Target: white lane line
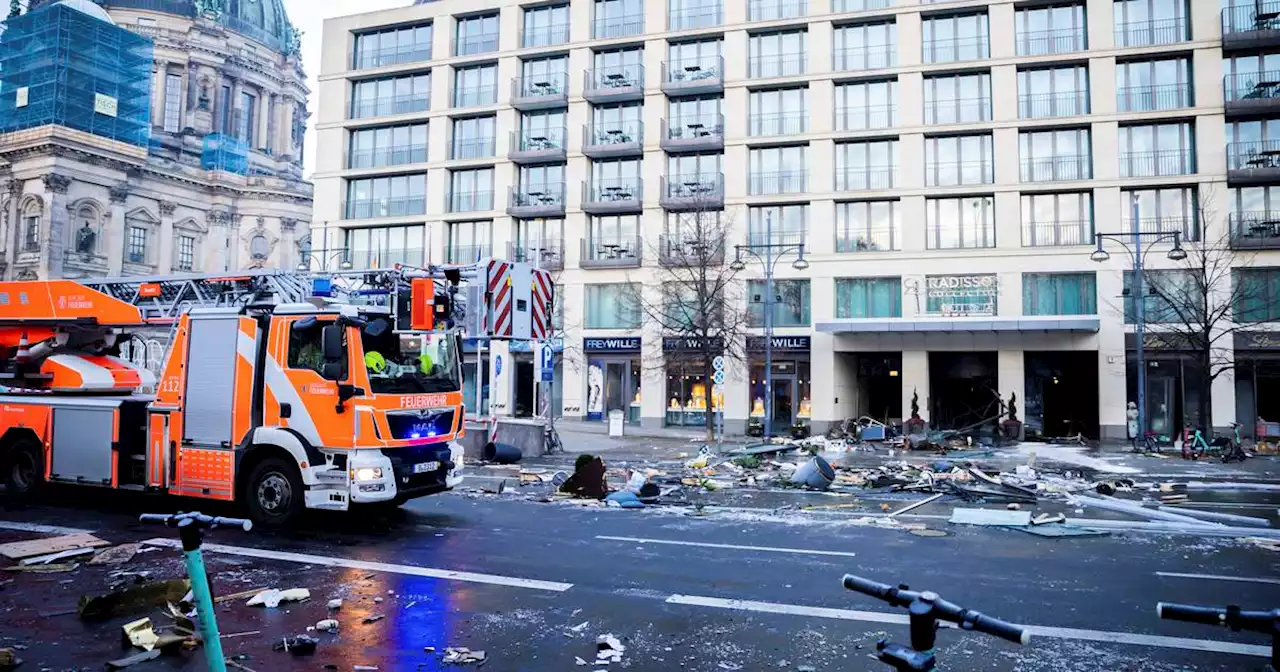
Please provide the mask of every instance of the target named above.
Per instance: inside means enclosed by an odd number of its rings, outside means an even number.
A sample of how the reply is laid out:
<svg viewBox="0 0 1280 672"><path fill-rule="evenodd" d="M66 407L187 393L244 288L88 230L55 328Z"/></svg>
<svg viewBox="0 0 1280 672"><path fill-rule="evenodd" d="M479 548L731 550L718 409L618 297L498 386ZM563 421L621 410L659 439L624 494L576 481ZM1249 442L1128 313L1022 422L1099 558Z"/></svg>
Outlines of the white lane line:
<svg viewBox="0 0 1280 672"><path fill-rule="evenodd" d="M442 569L409 565L365 561L343 558L286 552L206 543L202 547L205 552L225 554L298 563L418 576L546 591L561 592L569 590L573 584ZM181 549L180 541L173 539L157 538L142 542L149 545Z"/></svg>
<svg viewBox="0 0 1280 672"><path fill-rule="evenodd" d="M5 521L0 521L0 529L50 534L76 534L91 533L93 530L29 523Z"/></svg>
<svg viewBox="0 0 1280 672"><path fill-rule="evenodd" d="M1280 585L1280 579L1265 578L1259 577L1242 577L1222 575L1167 572L1158 572L1154 574L1162 577L1213 580Z"/></svg>
<svg viewBox="0 0 1280 672"><path fill-rule="evenodd" d="M1142 634L1047 626L1025 625L1024 628L1034 636L1060 639L1079 640L1254 656L1268 657L1272 654L1269 646L1251 645L1228 642ZM907 624L908 616L904 613L874 612L741 600L677 594L667 598L666 603L744 611L892 624Z"/></svg>
<svg viewBox="0 0 1280 672"><path fill-rule="evenodd" d="M854 557L856 553L809 549L802 549L775 547L727 544L646 538L598 535L596 539L605 540L651 544L688 546L736 550L757 551L800 554L847 557Z"/></svg>

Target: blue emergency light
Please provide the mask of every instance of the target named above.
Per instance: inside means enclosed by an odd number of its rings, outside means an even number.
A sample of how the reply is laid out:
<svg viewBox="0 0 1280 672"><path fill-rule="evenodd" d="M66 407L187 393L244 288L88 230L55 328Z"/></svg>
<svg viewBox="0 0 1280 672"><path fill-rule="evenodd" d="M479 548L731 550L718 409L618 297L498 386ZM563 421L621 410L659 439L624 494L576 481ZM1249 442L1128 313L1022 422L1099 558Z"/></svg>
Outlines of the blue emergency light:
<svg viewBox="0 0 1280 672"><path fill-rule="evenodd" d="M318 297L333 297L332 284L332 280L329 278L318 277L313 279L312 284L312 295Z"/></svg>

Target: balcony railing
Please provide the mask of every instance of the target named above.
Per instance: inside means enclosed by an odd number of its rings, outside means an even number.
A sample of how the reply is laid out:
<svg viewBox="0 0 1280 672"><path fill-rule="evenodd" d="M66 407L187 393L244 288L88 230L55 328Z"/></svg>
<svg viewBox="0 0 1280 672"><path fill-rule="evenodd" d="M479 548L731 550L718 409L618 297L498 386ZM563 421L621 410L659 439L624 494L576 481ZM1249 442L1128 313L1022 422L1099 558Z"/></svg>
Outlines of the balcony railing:
<svg viewBox="0 0 1280 672"><path fill-rule="evenodd" d="M673 31L688 30L716 26L723 23L723 8L719 3L687 8L670 8L668 14L668 30Z"/></svg>
<svg viewBox="0 0 1280 672"><path fill-rule="evenodd" d="M1071 28L1054 30L1018 32L1016 36L1016 52L1018 56L1034 56L1077 52L1086 50L1086 36L1084 30Z"/></svg>
<svg viewBox="0 0 1280 672"><path fill-rule="evenodd" d="M934 101L932 104L925 103L925 124L949 124L982 122L991 120L991 102L990 97Z"/></svg>
<svg viewBox="0 0 1280 672"><path fill-rule="evenodd" d="M837 169L836 174L836 190L841 191L868 190L880 190L893 188L895 183L896 169L890 165L880 167L865 167Z"/></svg>
<svg viewBox="0 0 1280 672"><path fill-rule="evenodd" d="M349 157L349 169L362 169L427 162L427 146L404 145L400 146L366 149L352 151Z"/></svg>
<svg viewBox="0 0 1280 672"><path fill-rule="evenodd" d="M454 88L453 107L457 108L490 105L497 104L497 87L490 85Z"/></svg>
<svg viewBox="0 0 1280 672"><path fill-rule="evenodd" d="M542 159L546 160L563 159L567 148L567 132L563 127L550 128L527 129L522 132L518 131L511 131L509 140L510 146L509 158L514 160L527 159Z"/></svg>
<svg viewBox="0 0 1280 672"><path fill-rule="evenodd" d="M593 102L607 102L627 100L641 100L643 96L645 73L643 65L633 65L603 67L585 72L584 97Z"/></svg>
<svg viewBox="0 0 1280 672"><path fill-rule="evenodd" d="M563 215L565 207L565 191L563 183L537 184L514 187L509 190L509 202L508 213L513 216L523 218L532 218L550 216Z"/></svg>
<svg viewBox="0 0 1280 672"><path fill-rule="evenodd" d="M807 111L795 111L763 114L754 114L749 117L749 135L759 137L802 134L808 131L808 116Z"/></svg>
<svg viewBox="0 0 1280 672"><path fill-rule="evenodd" d="M705 115L690 115L662 121L661 146L668 151L693 151L723 147L724 141L724 115L703 114Z"/></svg>
<svg viewBox="0 0 1280 672"><path fill-rule="evenodd" d="M422 197L407 197L403 198L360 199L348 200L344 205L345 219L361 219L385 217L413 216L426 214L426 200Z"/></svg>
<svg viewBox="0 0 1280 672"><path fill-rule="evenodd" d="M723 76L724 70L723 57L716 56L712 57L692 58L669 62L663 62L663 86L667 91L694 92L713 92L723 89Z"/></svg>
<svg viewBox="0 0 1280 672"><path fill-rule="evenodd" d="M431 59L432 43L422 44L396 45L370 50L362 50L356 53L355 68L360 69L376 68L408 63L427 61Z"/></svg>
<svg viewBox="0 0 1280 672"><path fill-rule="evenodd" d="M1263 71L1228 75L1224 77L1224 95L1227 103L1245 103L1251 106L1278 104L1276 100L1280 100L1280 71Z"/></svg>
<svg viewBox="0 0 1280 672"><path fill-rule="evenodd" d="M1121 177L1142 177L1165 176L1191 174L1195 172L1193 151L1180 150L1160 150L1156 151L1134 152L1120 153L1120 169Z"/></svg>
<svg viewBox="0 0 1280 672"><path fill-rule="evenodd" d="M922 58L925 63L941 63L989 59L989 40L984 37L958 37L956 38L937 38L924 44Z"/></svg>
<svg viewBox="0 0 1280 672"><path fill-rule="evenodd" d="M900 250L901 240L897 225L890 225L853 228L837 232L836 243L836 253L851 253Z"/></svg>
<svg viewBox="0 0 1280 672"><path fill-rule="evenodd" d="M1118 24L1115 31L1115 47L1139 47L1178 43L1189 39L1187 19L1183 18L1166 19L1146 21L1137 21Z"/></svg>
<svg viewBox="0 0 1280 672"><path fill-rule="evenodd" d="M568 23L531 28L526 25L522 37L522 46L526 48L544 47L562 44L569 42L570 27Z"/></svg>
<svg viewBox="0 0 1280 672"><path fill-rule="evenodd" d="M800 54L780 54L751 57L749 61L749 78L766 78L792 76L802 74L806 71L807 55L800 52Z"/></svg>
<svg viewBox="0 0 1280 672"><path fill-rule="evenodd" d="M803 230L785 230L775 229L767 234L764 230L753 229L748 232L748 246L765 245L797 245L805 243L807 236L807 232Z"/></svg>
<svg viewBox="0 0 1280 672"><path fill-rule="evenodd" d="M1019 96L1019 117L1025 119L1088 115L1088 92L1074 91L1070 92L1038 94L1027 94Z"/></svg>
<svg viewBox="0 0 1280 672"><path fill-rule="evenodd" d="M490 190L472 190L468 191L449 192L448 197L448 211L452 213L469 212L486 212L494 209L494 192Z"/></svg>
<svg viewBox="0 0 1280 672"><path fill-rule="evenodd" d="M415 249L397 248L377 250L350 250L346 254L354 269L388 268L398 264L420 267L424 264L424 250L420 247Z"/></svg>
<svg viewBox="0 0 1280 672"><path fill-rule="evenodd" d="M455 138L451 146L451 158L455 160L461 160L485 158L490 158L496 155L496 142L494 138L484 138L464 139L460 140Z"/></svg>
<svg viewBox="0 0 1280 672"><path fill-rule="evenodd" d="M805 16L807 12L808 4L807 0L750 0L748 6L749 21L767 21L793 18Z"/></svg>
<svg viewBox="0 0 1280 672"><path fill-rule="evenodd" d="M798 194L806 192L808 173L804 170L791 170L757 173L749 174L749 194L756 195Z"/></svg>
<svg viewBox="0 0 1280 672"><path fill-rule="evenodd" d="M547 240L530 244L508 243L508 258L518 262L525 263L547 270L562 270L564 266L564 246L562 240Z"/></svg>
<svg viewBox="0 0 1280 672"><path fill-rule="evenodd" d="M643 34L644 30L644 13L634 14L616 17L596 17L593 22L593 39L609 39L626 37Z"/></svg>
<svg viewBox="0 0 1280 672"><path fill-rule="evenodd" d="M1021 164L1021 182L1088 180L1092 178L1091 167L1091 157L1087 155L1060 155L1041 158L1024 159Z"/></svg>
<svg viewBox="0 0 1280 672"><path fill-rule="evenodd" d="M603 178L589 182L583 181L582 208L591 214L604 214L630 212L639 212L643 206L643 180L638 177L628 177L624 178Z"/></svg>
<svg viewBox="0 0 1280 672"><path fill-rule="evenodd" d="M1139 228L1142 233L1181 233L1183 241L1199 241L1199 230L1197 218L1193 215L1188 216L1177 215L1162 217L1139 217ZM1122 231L1132 231L1132 221L1127 215L1122 218Z"/></svg>
<svg viewBox="0 0 1280 672"><path fill-rule="evenodd" d="M450 244L446 251L447 263L456 264L465 264L492 257L492 246L488 244L468 245L454 245Z"/></svg>
<svg viewBox="0 0 1280 672"><path fill-rule="evenodd" d="M1235 183L1248 182L1274 182L1280 179L1280 141L1268 140L1227 144L1227 158L1228 180Z"/></svg>
<svg viewBox="0 0 1280 672"><path fill-rule="evenodd" d="M865 11L888 8L893 4L893 0L832 0L832 11L835 13Z"/></svg>
<svg viewBox="0 0 1280 672"><path fill-rule="evenodd" d="M993 163L989 161L959 161L957 162L929 162L926 167L927 171L926 185L930 187L987 184L993 183L994 179Z"/></svg>
<svg viewBox="0 0 1280 672"><path fill-rule="evenodd" d="M897 66L897 47L895 45L882 48L849 48L833 51L833 69L840 71L846 71L889 68Z"/></svg>
<svg viewBox="0 0 1280 672"><path fill-rule="evenodd" d="M499 33L494 32L463 36L455 39L455 56L463 56L498 51Z"/></svg>
<svg viewBox="0 0 1280 672"><path fill-rule="evenodd" d="M603 124L599 126L591 125L583 125L583 152L592 158L641 154L643 150L643 123L638 122Z"/></svg>
<svg viewBox="0 0 1280 672"><path fill-rule="evenodd" d="M1226 8L1222 10L1222 31L1224 39L1224 47L1255 47L1270 46L1280 43L1280 2L1256 2L1246 5Z"/></svg>
<svg viewBox="0 0 1280 672"><path fill-rule="evenodd" d="M428 94L414 95L390 96L367 100L356 101L353 105L352 114L356 119L380 116L388 116L429 111L430 103Z"/></svg>
<svg viewBox="0 0 1280 672"><path fill-rule="evenodd" d="M840 131L871 130L889 128L896 125L896 105L880 105L874 106L840 107L836 109L835 127Z"/></svg>
<svg viewBox="0 0 1280 672"><path fill-rule="evenodd" d="M1094 244L1094 228L1092 220L1061 220L1048 222L1024 221L1022 227L1022 246L1027 247L1088 245Z"/></svg>
<svg viewBox="0 0 1280 672"><path fill-rule="evenodd" d="M539 109L545 107L562 106L567 104L568 94L568 73L545 73L513 78L511 85L511 104L519 109Z"/></svg>
<svg viewBox="0 0 1280 672"><path fill-rule="evenodd" d="M662 178L660 189L661 206L670 210L693 210L716 209L723 207L724 197L724 179L722 174L710 174L674 175Z"/></svg>
<svg viewBox="0 0 1280 672"><path fill-rule="evenodd" d="M637 267L641 265L643 248L640 236L633 237L606 237L595 240L581 239L580 260L580 268L620 268Z"/></svg>
<svg viewBox="0 0 1280 672"><path fill-rule="evenodd" d="M1230 245L1236 249L1280 249L1280 212L1274 213L1267 211L1250 211L1248 212L1232 212L1229 216Z"/></svg>
<svg viewBox="0 0 1280 672"><path fill-rule="evenodd" d="M1186 108L1192 106L1191 87L1185 84L1125 87L1117 89L1117 110L1122 112L1159 111Z"/></svg>
<svg viewBox="0 0 1280 672"><path fill-rule="evenodd" d="M688 266L719 265L724 263L726 246L723 237L709 241L702 236L694 235L685 236L664 234L659 237L659 262L666 266Z"/></svg>

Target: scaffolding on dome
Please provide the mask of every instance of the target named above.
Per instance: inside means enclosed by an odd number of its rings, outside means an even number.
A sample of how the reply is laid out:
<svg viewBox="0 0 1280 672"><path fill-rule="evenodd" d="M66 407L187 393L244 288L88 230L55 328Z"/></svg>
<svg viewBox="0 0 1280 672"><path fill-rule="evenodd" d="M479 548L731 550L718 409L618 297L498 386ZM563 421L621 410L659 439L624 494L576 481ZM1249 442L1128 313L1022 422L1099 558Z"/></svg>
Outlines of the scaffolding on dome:
<svg viewBox="0 0 1280 672"><path fill-rule="evenodd" d="M204 137L201 159L202 169L212 171L224 171L241 175L248 175L248 149L245 142L233 136L219 133L212 133Z"/></svg>
<svg viewBox="0 0 1280 672"><path fill-rule="evenodd" d="M153 41L67 6L56 3L0 23L0 133L8 133L48 125L59 125L141 147L148 147L150 136L150 113L153 59Z"/></svg>

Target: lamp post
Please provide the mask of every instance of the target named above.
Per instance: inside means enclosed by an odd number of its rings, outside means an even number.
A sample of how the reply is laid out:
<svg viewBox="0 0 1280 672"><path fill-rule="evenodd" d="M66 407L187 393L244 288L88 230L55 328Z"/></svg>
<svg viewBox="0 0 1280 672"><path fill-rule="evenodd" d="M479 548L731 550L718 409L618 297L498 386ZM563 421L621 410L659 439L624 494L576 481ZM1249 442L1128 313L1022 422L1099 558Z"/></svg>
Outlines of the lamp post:
<svg viewBox="0 0 1280 672"><path fill-rule="evenodd" d="M319 250L308 249L300 254L301 258L295 269L300 272L310 272L313 262L318 262L318 271L328 273L330 264L336 259L341 258L337 265L338 269L345 271L353 268L348 249L346 248L332 250L327 247L329 242L329 222L325 220L322 231L323 240L325 247Z"/></svg>
<svg viewBox="0 0 1280 672"><path fill-rule="evenodd" d="M1186 259L1187 254L1181 245L1181 231L1144 233L1140 230L1140 199L1135 193L1131 199L1131 224L1129 232L1095 233L1096 248L1089 258L1098 263L1106 262L1111 256L1103 247L1103 240L1111 240L1121 245L1131 257L1133 280L1130 294L1135 298L1134 307L1137 376L1137 398L1138 426L1135 441L1145 436L1146 426L1146 395L1145 344L1144 267L1145 255L1159 243L1172 239L1173 245L1166 257L1174 262ZM1132 242L1132 247L1126 242Z"/></svg>
<svg viewBox="0 0 1280 672"><path fill-rule="evenodd" d="M766 212L765 242L735 246L736 254L730 268L740 273L747 267L742 255L748 255L761 263L765 272L764 326L765 332L765 409L764 438L769 439L772 431L773 411L772 347L773 329L773 306L774 300L773 279L775 267L778 261L792 251L798 255L792 266L795 270L805 270L810 265L804 257L804 243L774 242L772 234L772 212Z"/></svg>

